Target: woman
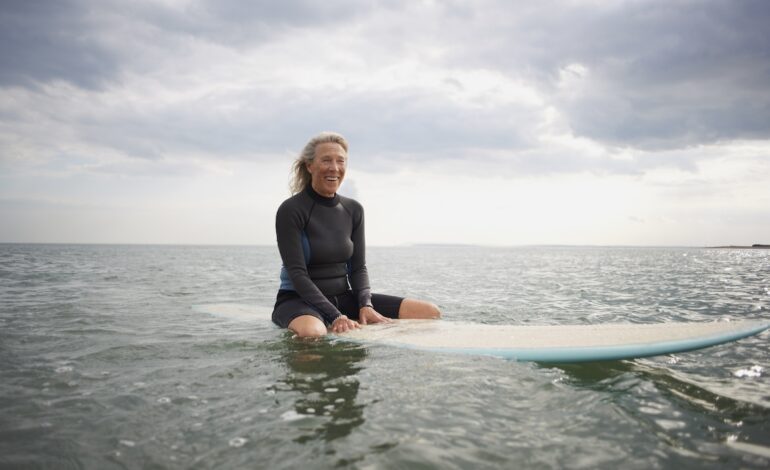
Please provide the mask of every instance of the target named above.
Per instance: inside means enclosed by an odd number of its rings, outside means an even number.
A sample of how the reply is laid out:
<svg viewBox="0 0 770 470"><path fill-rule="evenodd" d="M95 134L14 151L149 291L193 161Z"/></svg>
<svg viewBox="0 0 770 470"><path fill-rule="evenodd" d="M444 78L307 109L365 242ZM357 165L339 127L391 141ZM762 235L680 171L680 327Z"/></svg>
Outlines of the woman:
<svg viewBox="0 0 770 470"><path fill-rule="evenodd" d="M362 206L354 200L336 194L346 173L348 144L340 134L326 132L320 134L309 141L293 165L294 174L291 188L294 195L281 204L276 215L276 229L279 251L282 259L281 282L272 316L273 322L296 333L300 337L313 337L325 335L328 329L336 334L371 323L389 322L391 318L439 318L441 313L434 304L418 300L371 293L365 259L364 214Z"/></svg>

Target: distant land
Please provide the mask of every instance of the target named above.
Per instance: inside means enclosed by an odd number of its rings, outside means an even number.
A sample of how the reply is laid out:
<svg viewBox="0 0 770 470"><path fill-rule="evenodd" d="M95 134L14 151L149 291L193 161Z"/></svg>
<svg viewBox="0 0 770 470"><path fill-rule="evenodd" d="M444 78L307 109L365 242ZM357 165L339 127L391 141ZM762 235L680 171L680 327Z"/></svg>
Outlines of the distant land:
<svg viewBox="0 0 770 470"><path fill-rule="evenodd" d="M770 249L770 245L766 244L754 244L750 246L739 246L735 245L719 246L709 246L705 248L734 249Z"/></svg>

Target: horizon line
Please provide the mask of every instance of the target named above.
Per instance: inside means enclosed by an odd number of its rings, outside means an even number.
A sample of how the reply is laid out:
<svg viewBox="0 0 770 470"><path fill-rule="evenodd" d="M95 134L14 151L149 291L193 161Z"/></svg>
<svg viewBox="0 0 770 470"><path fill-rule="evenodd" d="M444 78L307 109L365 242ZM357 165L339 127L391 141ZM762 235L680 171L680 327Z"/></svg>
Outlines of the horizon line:
<svg viewBox="0 0 770 470"><path fill-rule="evenodd" d="M417 243L385 244L377 244L367 245L368 248L397 248L420 247L450 247L489 248L560 247L578 247L633 248L701 248L724 249L732 248L739 249L766 248L770 246L765 244L740 245L730 244L708 245L653 245L631 244L588 244L584 243L578 244L552 243L527 243L504 245L495 244L461 243L421 242ZM0 241L0 245L29 245L94 246L154 246L177 247L268 247L277 248L276 244L269 244L249 243L245 244L237 243L174 243L154 242L150 243L144 242L54 242Z"/></svg>

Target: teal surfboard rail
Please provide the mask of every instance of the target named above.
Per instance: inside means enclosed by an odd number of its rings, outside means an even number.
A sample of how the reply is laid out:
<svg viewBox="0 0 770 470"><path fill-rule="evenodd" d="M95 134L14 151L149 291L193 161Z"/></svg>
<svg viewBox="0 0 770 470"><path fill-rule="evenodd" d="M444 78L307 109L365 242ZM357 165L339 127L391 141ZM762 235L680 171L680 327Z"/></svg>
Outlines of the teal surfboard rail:
<svg viewBox="0 0 770 470"><path fill-rule="evenodd" d="M758 334L770 328L770 322L749 321L745 327L724 332L673 341L645 342L603 346L549 347L522 348L516 347L490 348L482 347L433 347L416 345L392 339L385 341L369 341L365 339L350 338L343 335L334 335L339 339L365 344L381 344L403 348L454 354L492 356L519 361L553 363L569 363L632 359L692 351L735 341Z"/></svg>
<svg viewBox="0 0 770 470"><path fill-rule="evenodd" d="M518 348L486 349L463 348L459 349L438 349L441 351L466 354L489 355L520 361L566 363L630 359L678 353L696 350L731 342L758 334L770 327L770 322L753 328L714 336L688 340L653 343L644 343L618 346L533 349Z"/></svg>

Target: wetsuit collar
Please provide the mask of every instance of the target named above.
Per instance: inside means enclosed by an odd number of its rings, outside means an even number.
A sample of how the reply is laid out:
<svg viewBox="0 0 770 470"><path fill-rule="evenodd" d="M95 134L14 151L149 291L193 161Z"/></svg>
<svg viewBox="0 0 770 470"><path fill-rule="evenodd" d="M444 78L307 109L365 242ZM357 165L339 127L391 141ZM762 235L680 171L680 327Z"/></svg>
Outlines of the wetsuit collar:
<svg viewBox="0 0 770 470"><path fill-rule="evenodd" d="M331 198L323 196L319 194L314 190L310 184L308 184L305 191L312 199L321 204L325 206L332 207L337 205L339 201L339 196L336 194Z"/></svg>

